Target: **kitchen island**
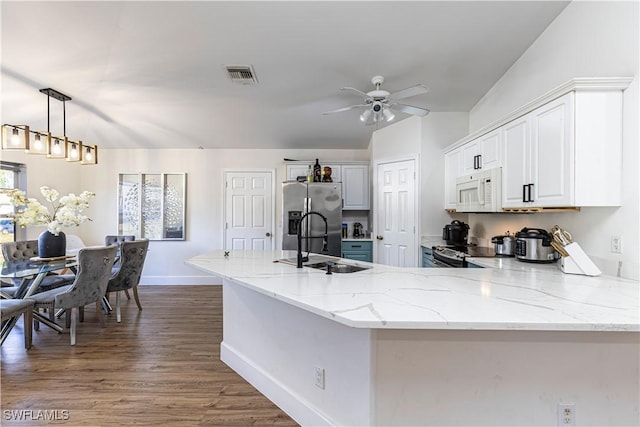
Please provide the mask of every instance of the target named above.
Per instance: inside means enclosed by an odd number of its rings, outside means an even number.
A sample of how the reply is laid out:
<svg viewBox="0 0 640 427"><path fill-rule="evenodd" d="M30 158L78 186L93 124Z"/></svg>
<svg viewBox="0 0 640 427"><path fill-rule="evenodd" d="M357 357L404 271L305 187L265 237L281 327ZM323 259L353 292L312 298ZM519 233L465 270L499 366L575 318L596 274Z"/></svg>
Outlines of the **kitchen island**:
<svg viewBox="0 0 640 427"><path fill-rule="evenodd" d="M558 403L574 404L579 425L636 425L640 422L639 407L640 314L638 282L608 276L592 277L565 275L558 271L524 271L485 269L440 269L398 268L348 261L373 268L355 273L326 275L324 271L272 262L277 259L295 257L294 251L231 252L227 258L221 250L188 259L187 263L223 279L224 334L220 358L302 425L558 425Z"/></svg>

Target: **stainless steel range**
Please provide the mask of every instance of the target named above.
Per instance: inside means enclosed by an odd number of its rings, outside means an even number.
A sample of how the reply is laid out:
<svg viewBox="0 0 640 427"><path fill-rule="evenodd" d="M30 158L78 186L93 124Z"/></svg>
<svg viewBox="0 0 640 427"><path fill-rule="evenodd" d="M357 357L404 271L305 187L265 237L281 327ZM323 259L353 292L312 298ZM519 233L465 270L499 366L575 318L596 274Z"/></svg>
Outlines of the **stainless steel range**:
<svg viewBox="0 0 640 427"><path fill-rule="evenodd" d="M495 257L495 252L492 248L467 245L469 246L436 246L432 247L432 253L434 260L438 262L438 266L442 267L459 268L468 268L469 264L466 258L473 257Z"/></svg>

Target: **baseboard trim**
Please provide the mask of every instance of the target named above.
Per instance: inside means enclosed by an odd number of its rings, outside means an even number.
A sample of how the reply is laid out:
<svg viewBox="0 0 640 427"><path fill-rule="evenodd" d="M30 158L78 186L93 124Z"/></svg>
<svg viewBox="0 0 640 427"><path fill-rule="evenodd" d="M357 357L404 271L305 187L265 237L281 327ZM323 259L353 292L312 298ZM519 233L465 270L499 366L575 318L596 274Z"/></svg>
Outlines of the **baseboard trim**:
<svg viewBox="0 0 640 427"><path fill-rule="evenodd" d="M330 426L335 425L330 419L320 412L315 409L307 402L267 373L257 366L244 356L231 347L227 345L223 342L221 343L220 356L221 360L253 386L297 422L303 426Z"/></svg>

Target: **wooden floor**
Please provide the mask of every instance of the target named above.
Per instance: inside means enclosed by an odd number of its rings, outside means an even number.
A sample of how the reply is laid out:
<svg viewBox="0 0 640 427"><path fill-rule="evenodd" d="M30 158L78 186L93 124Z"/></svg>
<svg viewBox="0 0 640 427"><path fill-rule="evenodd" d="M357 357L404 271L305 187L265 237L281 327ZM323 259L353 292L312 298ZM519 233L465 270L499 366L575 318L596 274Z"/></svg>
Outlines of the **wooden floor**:
<svg viewBox="0 0 640 427"><path fill-rule="evenodd" d="M25 351L21 319L1 348L0 399L0 426L19 425L118 426L150 425L161 426L246 426L257 425L296 426L295 422L228 367L219 358L219 347L222 337L222 302L220 286L140 286L139 291L143 311L139 312L134 301L123 298L123 317L121 325L115 322L115 312L107 317L107 326L101 329L93 307L87 307L84 323L78 323L77 346L69 346L69 333L59 334L44 326L34 332L33 347ZM51 414L61 420L55 422L33 420ZM21 415L30 418L21 422L9 419Z"/></svg>

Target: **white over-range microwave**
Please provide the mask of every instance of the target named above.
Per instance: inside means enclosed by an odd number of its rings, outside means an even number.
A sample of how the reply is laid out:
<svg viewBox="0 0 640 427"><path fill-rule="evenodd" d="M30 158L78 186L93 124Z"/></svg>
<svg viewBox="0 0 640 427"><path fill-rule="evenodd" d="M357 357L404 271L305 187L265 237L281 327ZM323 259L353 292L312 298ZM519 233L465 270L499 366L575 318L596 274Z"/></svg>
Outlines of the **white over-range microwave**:
<svg viewBox="0 0 640 427"><path fill-rule="evenodd" d="M461 212L497 212L501 211L501 177L501 168L493 168L491 169L478 171L467 175L458 177L456 181L456 211Z"/></svg>

